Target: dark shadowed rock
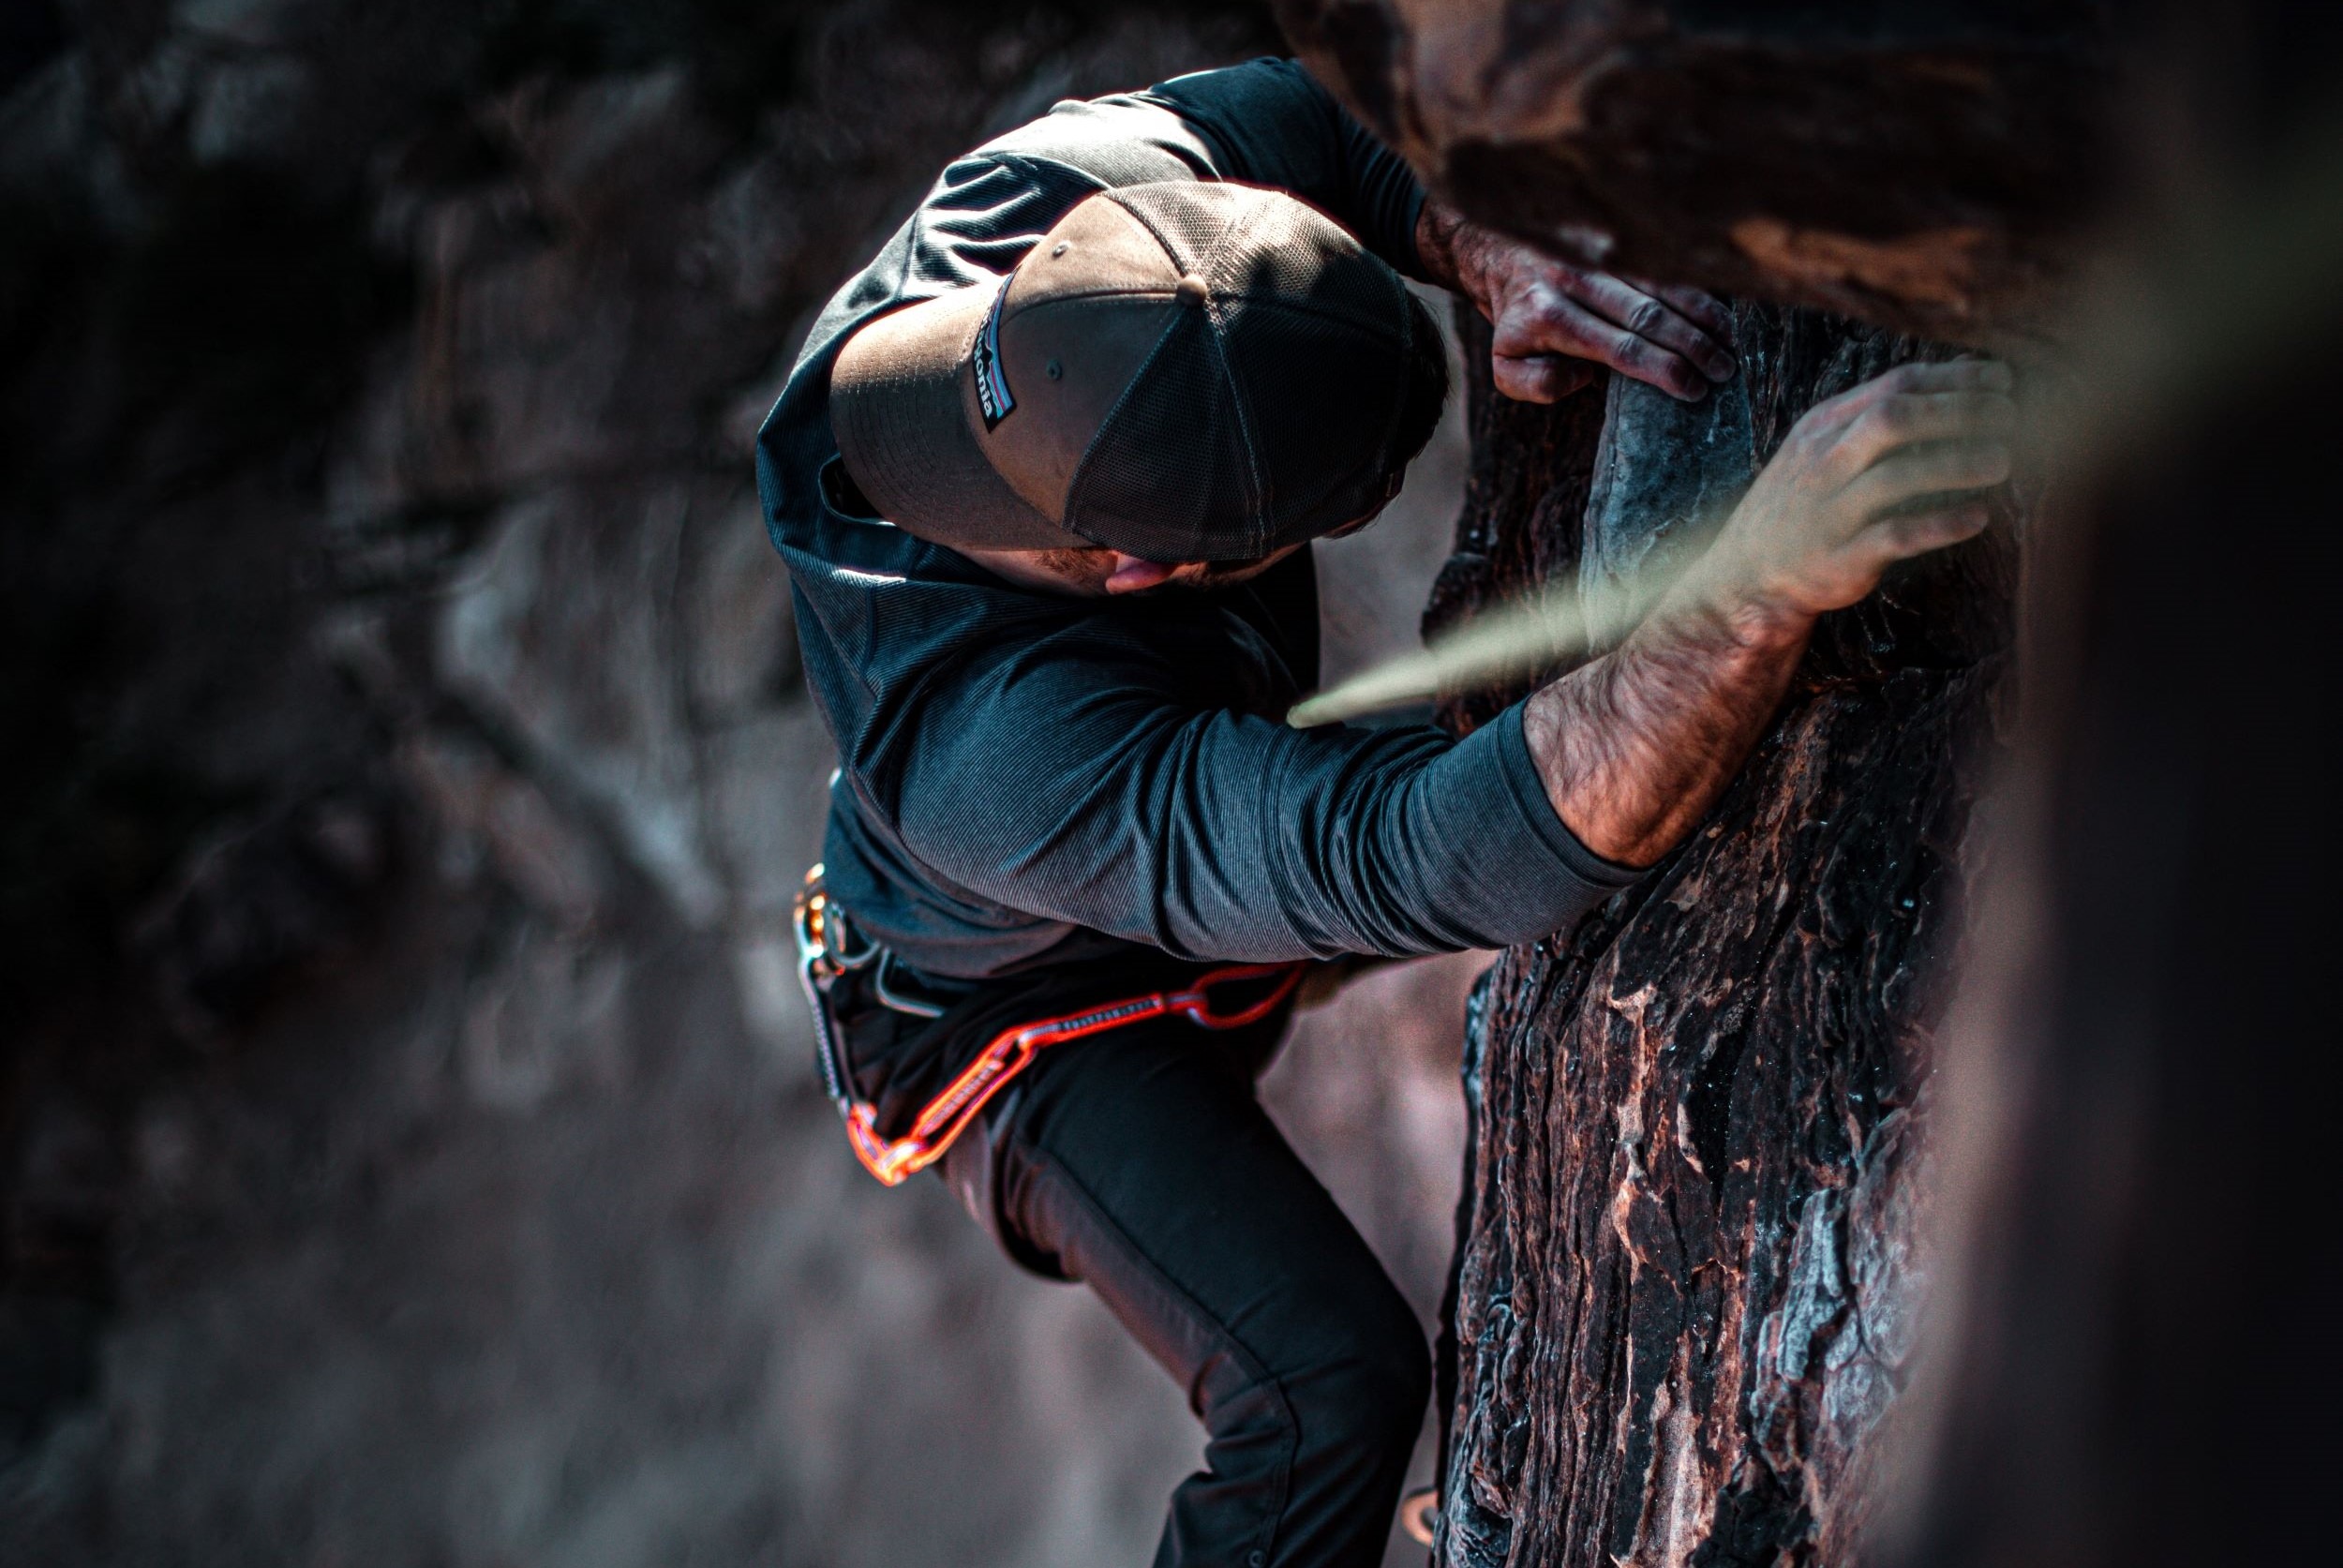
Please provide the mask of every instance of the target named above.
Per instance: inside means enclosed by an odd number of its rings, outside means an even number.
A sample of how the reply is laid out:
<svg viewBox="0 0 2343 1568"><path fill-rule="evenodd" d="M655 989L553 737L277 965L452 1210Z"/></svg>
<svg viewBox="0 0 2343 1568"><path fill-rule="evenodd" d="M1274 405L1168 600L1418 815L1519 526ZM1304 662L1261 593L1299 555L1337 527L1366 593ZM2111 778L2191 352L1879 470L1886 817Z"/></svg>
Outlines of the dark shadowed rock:
<svg viewBox="0 0 2343 1568"><path fill-rule="evenodd" d="M1466 213L1605 267L1843 312L1940 337L1969 341L2029 325L2075 258L2075 240L2101 193L2109 125L2094 0L1919 0L1730 6L1715 0L1464 0L1430 7L1388 0L1278 0L1277 15L1301 56Z"/></svg>
<svg viewBox="0 0 2343 1568"><path fill-rule="evenodd" d="M402 1565L955 1562L1076 1567L1142 1560L1198 1441L1178 1393L1089 1295L1019 1276L933 1182L884 1190L856 1167L816 1079L784 927L789 897L819 846L830 748L798 666L785 578L757 515L749 444L813 313L955 154L1051 105L1261 51L1261 17L1190 7L589 0L365 7L339 0L91 0L48 28L0 25L0 1562L59 1568L291 1560ZM1454 965L1396 973L1308 1019L1268 1093L1428 1317L1436 1296L1457 1134ZM1349 659L1405 641L1417 586L1394 587L1393 553L1440 556L1447 500L1346 542L1328 586Z"/></svg>

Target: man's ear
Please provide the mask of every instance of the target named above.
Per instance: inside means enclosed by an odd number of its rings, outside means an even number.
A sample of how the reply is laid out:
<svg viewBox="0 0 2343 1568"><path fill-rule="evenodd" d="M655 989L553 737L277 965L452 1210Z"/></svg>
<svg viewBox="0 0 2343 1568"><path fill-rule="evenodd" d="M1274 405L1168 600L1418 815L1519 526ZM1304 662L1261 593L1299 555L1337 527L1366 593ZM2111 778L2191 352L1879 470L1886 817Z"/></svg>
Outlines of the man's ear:
<svg viewBox="0 0 2343 1568"><path fill-rule="evenodd" d="M1136 592L1157 586L1171 578L1178 569L1176 565L1155 562L1118 551L1114 553L1112 569L1103 584L1106 592L1112 594Z"/></svg>

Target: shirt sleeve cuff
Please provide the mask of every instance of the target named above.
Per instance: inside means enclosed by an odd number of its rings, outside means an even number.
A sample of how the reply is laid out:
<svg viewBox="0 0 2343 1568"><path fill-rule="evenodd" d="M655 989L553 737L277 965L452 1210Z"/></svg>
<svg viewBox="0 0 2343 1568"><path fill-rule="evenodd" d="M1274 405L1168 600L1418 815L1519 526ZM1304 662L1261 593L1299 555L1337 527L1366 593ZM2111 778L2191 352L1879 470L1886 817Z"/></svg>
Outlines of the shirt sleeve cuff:
<svg viewBox="0 0 2343 1568"><path fill-rule="evenodd" d="M1631 885L1644 876L1646 871L1609 860L1591 851L1562 821L1555 810L1529 749L1524 725L1524 704L1516 703L1488 723L1502 763L1502 773L1519 814L1558 859L1582 879L1595 886L1615 890Z"/></svg>

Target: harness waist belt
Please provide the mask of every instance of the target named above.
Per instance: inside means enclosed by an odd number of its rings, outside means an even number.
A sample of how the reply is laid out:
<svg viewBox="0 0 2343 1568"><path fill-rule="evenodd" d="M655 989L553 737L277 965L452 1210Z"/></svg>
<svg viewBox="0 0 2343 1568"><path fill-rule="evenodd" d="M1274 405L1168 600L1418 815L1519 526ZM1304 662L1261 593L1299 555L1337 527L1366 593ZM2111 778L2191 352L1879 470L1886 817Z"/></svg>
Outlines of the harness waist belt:
<svg viewBox="0 0 2343 1568"><path fill-rule="evenodd" d="M824 999L839 976L869 965L883 956L874 943L858 944L843 912L828 899L818 864L810 871L793 911L801 977L813 1013L825 1086L842 1113L851 1146L863 1167L884 1185L894 1187L939 1159L990 1102L1047 1048L1160 1017L1179 1016L1202 1028L1222 1031L1245 1027L1268 1016L1293 993L1308 965L1299 963L1229 965L1205 972L1186 987L1106 1002L1077 1012L1011 1026L995 1035L959 1075L918 1113L904 1137L888 1139L877 1129L875 1106L858 1097ZM1216 1011L1211 994L1217 987L1271 980L1264 995L1230 1012Z"/></svg>

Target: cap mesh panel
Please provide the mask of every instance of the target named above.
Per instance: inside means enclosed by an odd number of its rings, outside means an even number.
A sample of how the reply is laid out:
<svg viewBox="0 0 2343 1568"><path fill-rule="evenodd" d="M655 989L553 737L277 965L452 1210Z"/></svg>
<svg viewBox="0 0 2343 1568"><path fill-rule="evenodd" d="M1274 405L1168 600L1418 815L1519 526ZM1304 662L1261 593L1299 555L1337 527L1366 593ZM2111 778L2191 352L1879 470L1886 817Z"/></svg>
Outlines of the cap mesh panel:
<svg viewBox="0 0 2343 1568"><path fill-rule="evenodd" d="M1201 272L1206 260L1219 247L1229 231L1265 193L1246 187L1211 182L1164 182L1125 188L1108 193L1163 241L1168 254L1182 273Z"/></svg>

